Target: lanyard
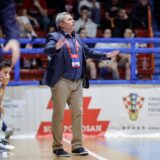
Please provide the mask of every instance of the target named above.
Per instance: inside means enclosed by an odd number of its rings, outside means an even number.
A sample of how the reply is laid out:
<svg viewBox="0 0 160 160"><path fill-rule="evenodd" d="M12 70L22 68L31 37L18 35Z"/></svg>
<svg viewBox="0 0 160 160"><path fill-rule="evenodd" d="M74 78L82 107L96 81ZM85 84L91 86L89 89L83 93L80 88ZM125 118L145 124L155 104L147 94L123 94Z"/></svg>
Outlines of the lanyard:
<svg viewBox="0 0 160 160"><path fill-rule="evenodd" d="M65 38L65 40L69 54L72 55L73 55L71 52L71 48L67 40ZM76 42L75 46L76 50L76 56L78 54L79 50L78 46L78 42L76 38L75 37L75 42Z"/></svg>
<svg viewBox="0 0 160 160"><path fill-rule="evenodd" d="M78 52L79 52L78 46L78 42L76 38L74 38L75 40L75 45L76 53L73 54L71 51L71 48L68 41L65 39L66 47L67 45L68 52L71 58L71 63L73 68L80 68L80 63L79 56Z"/></svg>

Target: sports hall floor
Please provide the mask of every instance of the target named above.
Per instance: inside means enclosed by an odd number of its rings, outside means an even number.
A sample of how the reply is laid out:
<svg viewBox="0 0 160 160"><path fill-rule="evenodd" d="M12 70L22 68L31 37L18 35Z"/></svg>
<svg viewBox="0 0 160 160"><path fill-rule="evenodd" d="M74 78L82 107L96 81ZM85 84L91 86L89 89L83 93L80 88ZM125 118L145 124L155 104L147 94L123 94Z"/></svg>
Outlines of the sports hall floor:
<svg viewBox="0 0 160 160"><path fill-rule="evenodd" d="M11 139L11 144L15 146L15 150L8 153L8 158L0 158L0 160L6 159L13 160L160 160L160 138L108 138L98 137L92 138L94 137L90 138L84 138L84 145L87 149L89 152L89 156L80 157L78 156L72 156L69 158L61 158L55 157L52 153L51 147L52 143L52 139L51 138L29 139ZM66 151L70 152L70 142L69 138L64 138L64 147Z"/></svg>

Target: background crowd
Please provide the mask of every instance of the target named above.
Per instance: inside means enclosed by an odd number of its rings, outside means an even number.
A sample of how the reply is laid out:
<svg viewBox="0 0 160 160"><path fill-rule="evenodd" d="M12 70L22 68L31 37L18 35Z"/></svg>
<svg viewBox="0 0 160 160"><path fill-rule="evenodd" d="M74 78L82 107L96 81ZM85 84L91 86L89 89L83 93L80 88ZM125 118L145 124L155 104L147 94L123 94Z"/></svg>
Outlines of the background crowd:
<svg viewBox="0 0 160 160"><path fill-rule="evenodd" d="M128 38L139 37L138 31L148 31L148 7L150 4L150 0L57 0L15 0L16 9L17 15L16 13L17 24L19 27L20 38L31 38L31 43L33 39L37 38L41 38L45 37L48 32L52 32L56 31L55 22L55 18L58 13L65 11L69 12L73 16L75 20L75 30L79 33L81 38L117 38L115 37ZM128 80L130 79L130 54L124 54L122 53L110 61L97 61L90 59L87 60L88 72L90 79L119 79L123 78ZM38 56L30 58L25 57L21 59L21 69L30 69L37 68L39 69L44 67L44 61ZM131 44L121 43L98 43L96 44L92 44L91 47L100 48L129 48ZM158 15L158 11L160 8L160 4L158 0L154 0L154 10L155 20L158 26L160 26ZM40 47L29 43L21 46L29 49ZM147 44L138 45L138 43L136 47L146 47ZM121 70L123 70L123 77L121 75ZM1 38L3 35L1 32Z"/></svg>

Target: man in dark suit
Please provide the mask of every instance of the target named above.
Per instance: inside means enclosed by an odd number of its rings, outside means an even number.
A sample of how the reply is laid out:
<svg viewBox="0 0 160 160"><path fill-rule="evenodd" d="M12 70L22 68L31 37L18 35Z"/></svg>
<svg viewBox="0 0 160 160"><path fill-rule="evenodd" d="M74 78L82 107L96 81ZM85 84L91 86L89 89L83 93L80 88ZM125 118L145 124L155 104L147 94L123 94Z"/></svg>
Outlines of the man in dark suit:
<svg viewBox="0 0 160 160"><path fill-rule="evenodd" d="M53 148L53 152L56 156L63 157L69 157L70 155L68 152L64 151L62 143L63 127L62 123L63 123L65 105L68 104L72 112L72 126L73 138L71 143L72 145L72 154L81 156L88 155L88 152L83 148L82 141L82 100L83 96L82 92L82 88L88 88L89 84L86 73L86 56L91 58L106 59L110 58L119 53L119 51L114 51L109 54L105 53L98 53L90 49L82 42L78 36L74 31L74 21L71 15L67 12L62 12L57 15L56 20L56 26L59 32L49 33L47 36L46 41L47 43L45 47L44 51L47 55L51 56L51 60L49 64L47 69L46 80L46 84L50 86L52 94L52 98L54 103L54 108L52 120L53 143L52 148Z"/></svg>
<svg viewBox="0 0 160 160"><path fill-rule="evenodd" d="M15 14L16 16L15 10L15 6L13 0L0 0L0 26L2 30L5 35L7 42L4 48L3 47L4 51L8 51L11 50L12 52L12 62L11 67L13 67L17 61L19 57L20 54L19 43L17 40L18 38L18 29L16 23ZM1 54L0 56L2 56Z"/></svg>

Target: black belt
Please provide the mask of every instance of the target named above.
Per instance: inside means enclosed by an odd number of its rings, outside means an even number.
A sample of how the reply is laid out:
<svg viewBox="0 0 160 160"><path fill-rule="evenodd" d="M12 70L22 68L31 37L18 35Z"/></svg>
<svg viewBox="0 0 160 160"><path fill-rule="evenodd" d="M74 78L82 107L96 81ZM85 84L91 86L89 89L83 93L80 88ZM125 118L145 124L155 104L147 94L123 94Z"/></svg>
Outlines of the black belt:
<svg viewBox="0 0 160 160"><path fill-rule="evenodd" d="M81 79L67 79L74 82L79 80Z"/></svg>
<svg viewBox="0 0 160 160"><path fill-rule="evenodd" d="M69 81L75 82L81 80L79 79L71 79L62 77L62 79L71 80Z"/></svg>

